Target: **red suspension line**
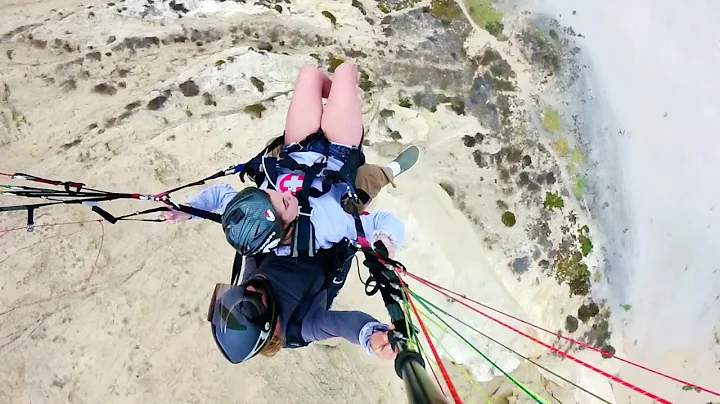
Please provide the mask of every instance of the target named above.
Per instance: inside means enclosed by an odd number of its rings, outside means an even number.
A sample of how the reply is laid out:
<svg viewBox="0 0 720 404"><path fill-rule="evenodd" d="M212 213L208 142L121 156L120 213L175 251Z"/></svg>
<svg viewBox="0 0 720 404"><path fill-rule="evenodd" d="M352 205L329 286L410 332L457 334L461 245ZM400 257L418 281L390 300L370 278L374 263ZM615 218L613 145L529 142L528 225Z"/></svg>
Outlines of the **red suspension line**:
<svg viewBox="0 0 720 404"><path fill-rule="evenodd" d="M451 394L456 404L463 404L456 389L450 378L446 368L441 360L425 326L423 321L420 316L404 282L400 276L399 278L405 296L418 320L419 325L420 325L424 336L431 350Z"/></svg>
<svg viewBox="0 0 720 404"><path fill-rule="evenodd" d="M477 313L537 343L551 350L556 353L577 363L629 388L663 404L671 404L670 402L641 388L636 386L606 372L568 354L537 339L511 326L506 324L454 297L448 294L441 289L430 282L407 272L405 274L431 288L449 298L459 303Z"/></svg>
<svg viewBox="0 0 720 404"><path fill-rule="evenodd" d="M672 376L650 368L594 347L582 342L533 324L507 313L506 313L468 297L431 282L409 272L404 273L417 280L428 284L465 299L487 309L520 322L524 324L575 344L591 350L600 353L604 356L614 358L622 362L636 367L654 374L682 384L688 386L701 390L716 396L720 397L720 393Z"/></svg>

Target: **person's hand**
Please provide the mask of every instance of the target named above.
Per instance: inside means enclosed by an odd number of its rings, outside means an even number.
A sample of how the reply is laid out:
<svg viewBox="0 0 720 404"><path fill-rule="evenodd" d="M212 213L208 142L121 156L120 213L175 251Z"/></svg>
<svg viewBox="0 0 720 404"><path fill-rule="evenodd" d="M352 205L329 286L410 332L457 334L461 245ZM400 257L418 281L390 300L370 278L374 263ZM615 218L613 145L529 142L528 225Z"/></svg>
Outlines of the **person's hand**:
<svg viewBox="0 0 720 404"><path fill-rule="evenodd" d="M174 224L182 222L188 220L193 216L189 214L184 212L171 209L171 210L163 212L159 215L159 219Z"/></svg>
<svg viewBox="0 0 720 404"><path fill-rule="evenodd" d="M389 237L383 234L379 234L376 239L377 241L381 241L385 246L388 252L388 256L390 259L394 259L395 255L395 246L389 238Z"/></svg>
<svg viewBox="0 0 720 404"><path fill-rule="evenodd" d="M395 352L389 340L388 331L377 331L370 336L370 346L373 351L378 358L385 360L393 360L397 356L397 352ZM389 329L394 329L394 325L390 325Z"/></svg>

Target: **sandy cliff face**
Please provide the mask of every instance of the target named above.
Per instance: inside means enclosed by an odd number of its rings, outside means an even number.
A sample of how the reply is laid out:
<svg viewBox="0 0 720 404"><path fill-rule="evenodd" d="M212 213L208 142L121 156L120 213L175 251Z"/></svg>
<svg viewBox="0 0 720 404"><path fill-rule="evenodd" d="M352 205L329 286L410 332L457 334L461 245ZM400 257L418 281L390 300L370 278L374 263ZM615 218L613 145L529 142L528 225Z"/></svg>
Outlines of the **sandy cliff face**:
<svg viewBox="0 0 720 404"><path fill-rule="evenodd" d="M368 160L384 163L411 142L423 148L422 162L385 191L372 208L393 212L407 224L407 244L398 258L415 273L505 311L610 350L607 310L593 303L588 291L602 279L601 240L582 202L585 187L579 169L585 158L566 133L573 124L541 90L550 84L568 87L577 78L572 34L556 22L508 17L504 31L487 14L468 20L478 10L452 2L293 2L129 1L89 5L64 1L5 5L0 46L3 59L0 92L0 171L76 180L103 189L152 193L186 183L251 157L271 137L281 134L296 74L305 63L332 70L345 59L360 67ZM402 385L389 364L365 357L359 348L346 343L283 351L272 359L258 359L241 366L229 366L216 351L203 315L214 283L227 280L233 253L215 224L87 223L38 229L35 233L1 232L3 273L0 303L2 374L1 397L9 402L354 402L391 402L404 399ZM417 285L417 292L517 351L535 358L568 378L589 383L597 394L611 397L608 385L516 335ZM497 378L501 373L445 332L435 330L464 396L474 402L478 392L462 381L461 371L468 368L494 399L528 400L516 387ZM459 329L498 365L547 397L561 397L563 402L591 402L559 379L530 368L513 354L468 329ZM362 309L386 319L380 300L366 297L354 275L337 301L338 309ZM96 219L86 208L43 209L37 216L38 224ZM23 215L2 214L1 229L23 226ZM148 204L113 202L107 209L127 212L146 208ZM521 329L563 350L571 350L555 337ZM579 352L585 360L600 361L599 354ZM193 193L185 190L174 197L180 201ZM243 185L233 177L227 180L239 189Z"/></svg>

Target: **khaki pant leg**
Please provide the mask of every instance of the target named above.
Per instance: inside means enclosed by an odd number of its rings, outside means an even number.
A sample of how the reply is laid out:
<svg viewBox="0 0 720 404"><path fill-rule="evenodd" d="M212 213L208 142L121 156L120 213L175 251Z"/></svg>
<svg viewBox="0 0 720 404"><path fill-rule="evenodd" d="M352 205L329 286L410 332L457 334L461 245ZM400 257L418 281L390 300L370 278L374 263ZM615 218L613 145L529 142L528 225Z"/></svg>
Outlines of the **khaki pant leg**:
<svg viewBox="0 0 720 404"><path fill-rule="evenodd" d="M365 204L361 202L357 209L362 213L366 208L387 184L391 184L395 187L392 171L387 167L371 164L366 164L358 168L355 183L356 190L361 200L366 200ZM344 206L345 212L352 213L351 204L347 203Z"/></svg>

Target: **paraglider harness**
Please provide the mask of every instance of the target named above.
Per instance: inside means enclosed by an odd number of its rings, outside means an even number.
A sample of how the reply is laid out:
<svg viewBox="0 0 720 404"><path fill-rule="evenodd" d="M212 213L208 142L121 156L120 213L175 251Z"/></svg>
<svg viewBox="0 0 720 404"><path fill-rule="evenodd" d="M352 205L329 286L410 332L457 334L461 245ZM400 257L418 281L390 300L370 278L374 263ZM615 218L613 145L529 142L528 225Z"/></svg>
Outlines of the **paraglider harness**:
<svg viewBox="0 0 720 404"><path fill-rule="evenodd" d="M291 258L311 258L324 268L324 281L320 289L314 293L308 292L301 300L288 322L285 338L287 347L295 348L306 346L310 343L301 338L302 320L310 309L312 303L321 292L327 291L326 309L328 309L344 284L352 263L352 259L358 251L358 245L345 237L330 248L316 250L314 226L311 221L312 209L309 198L318 198L330 191L335 184L345 185L344 200L352 204L354 208L353 215L358 238L365 240L365 236L356 206L361 199L355 189L355 178L358 168L366 162L361 148L353 148L332 144L320 129L299 142L284 146L277 157L268 157L270 152L284 144L284 134L276 138L251 160L244 164L243 170L238 174L244 183L246 175L259 187L267 181L270 186L277 186L278 168L302 172L304 177L300 191L295 195L298 200L299 214L294 225L295 229L293 236ZM310 165L299 163L289 156L292 152L320 152L324 157ZM237 285L244 259L240 254L236 254L231 282ZM339 170L328 169L328 159L333 156L344 163ZM258 254L253 256L258 267L267 254ZM311 186L317 177L322 180L321 190Z"/></svg>
<svg viewBox="0 0 720 404"><path fill-rule="evenodd" d="M52 180L21 173L11 174L0 173L13 179L30 181L64 187L63 191L20 186L11 186L2 194L46 199L51 202L13 206L0 206L0 212L27 210L27 231L34 231L34 213L37 209L60 204L81 204L90 206L93 211L111 224L129 220L155 222L163 221L159 219L135 219L131 217L175 209L208 220L221 223L223 218L220 214L177 203L171 199L171 193L222 177L237 174L243 182L250 177L259 188L267 179L269 184L277 184L278 168L304 172L304 178L301 191L296 194L299 204L299 215L294 225L295 229L292 244L292 257L316 259L325 268L325 280L319 293L328 290L328 308L344 284L354 256L358 250L356 243L345 239L328 249L315 250L315 232L311 221L312 209L308 198L318 198L330 191L335 184L344 184L345 190L343 201L351 203L358 237L368 247L357 207L358 202L367 203L369 198L366 193L359 197L354 186L357 169L366 162L361 147L355 148L330 143L321 129L301 141L284 146L277 157L268 156L270 151L284 145L284 134L274 139L257 155L246 163L231 166L203 179L153 195L136 193L118 193L89 188L78 182ZM99 206L98 203L121 199L152 200L166 205L121 216L115 216ZM290 322L287 341L296 346L308 345L300 336L301 322L315 295L304 297ZM291 152L315 151L324 157L310 165L301 164L290 157ZM232 277L233 284L237 283L244 259L237 254ZM329 156L344 162L339 170L328 169ZM322 179L321 189L313 188L312 183L317 178Z"/></svg>
<svg viewBox="0 0 720 404"><path fill-rule="evenodd" d="M293 255L299 258L313 257L321 262L326 271L323 286L318 293L328 290L328 308L344 283L353 258L358 251L362 251L365 258L363 264L368 268L370 275L365 282L366 294L370 296L380 292L395 329L389 333L391 344L399 353L395 360L395 372L405 381L409 403L442 403L447 402L425 371L425 362L417 351L408 348L408 340L418 332L414 328L408 329L402 306L403 291L397 273L405 270L402 264L389 258L384 245L379 240L372 247L365 236L357 207L359 197L353 186L357 168L365 162L361 149L344 149L331 144L320 130L301 142L286 146L277 158L268 157L267 152L283 144L284 135L275 139L257 156L245 164L234 165L195 182L179 186L157 194L125 193L112 192L85 187L85 183L53 180L22 173L0 175L12 178L65 188L61 190L14 185L3 185L1 195L46 199L45 203L7 206L0 206L0 212L27 211L27 231L31 232L35 229L34 214L37 209L63 204L89 205L93 211L109 223L114 224L120 221L162 222L162 219L135 219L131 217L171 210L177 210L218 223L222 222L222 215L174 202L170 196L172 192L204 184L210 180L239 173L242 181L247 175L259 185L267 178L277 180L277 166L303 171L305 175L302 192L298 196L301 213L296 225L296 234L293 243ZM314 232L309 218L312 212L308 198L323 196L335 183L344 183L346 187L345 197L350 204L357 232L357 241L345 239L331 248L314 251ZM98 203L124 199L155 201L166 205L116 217L100 207ZM308 345L301 337L301 321L316 295L304 297L294 312L286 334L291 346L298 347ZM288 157L289 153L303 150L320 152L326 158L310 166L300 164ZM345 162L340 170L327 170L327 157L335 155ZM243 257L237 254L232 276L233 285L239 280ZM322 190L317 190L311 186L314 178L322 178Z"/></svg>

